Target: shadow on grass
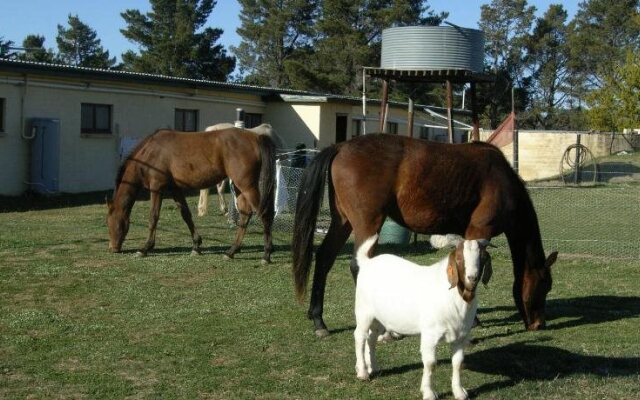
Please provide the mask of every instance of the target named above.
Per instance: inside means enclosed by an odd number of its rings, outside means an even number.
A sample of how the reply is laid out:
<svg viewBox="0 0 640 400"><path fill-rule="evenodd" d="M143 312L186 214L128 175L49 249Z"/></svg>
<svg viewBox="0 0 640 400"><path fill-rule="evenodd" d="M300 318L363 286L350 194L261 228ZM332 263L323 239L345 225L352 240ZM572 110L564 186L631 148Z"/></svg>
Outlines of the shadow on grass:
<svg viewBox="0 0 640 400"><path fill-rule="evenodd" d="M466 387L472 398L498 390L518 385L523 381L551 381L564 377L575 375L589 375L608 378L634 376L638 375L640 368L640 357L612 357L577 354L558 347L546 346L538 343L548 339L542 338L537 341L524 341L474 352L465 355L464 363L465 369L484 374L501 376L506 378L499 381L485 384L475 388ZM413 363L405 365L382 370L380 375L395 375L423 369L422 363ZM450 363L450 359L438 360L438 365Z"/></svg>
<svg viewBox="0 0 640 400"><path fill-rule="evenodd" d="M470 391L472 395L492 392L500 389L517 385L523 380L530 381L550 381L562 377L580 374L584 374L602 377L621 377L637 375L640 368L640 357L629 357L621 358L585 355L573 353L561 348L523 342L516 343L471 353L466 356L464 361L467 369L479 373L503 376L509 378L498 382L487 383Z"/></svg>
<svg viewBox="0 0 640 400"><path fill-rule="evenodd" d="M548 300L546 305L547 321L546 330L557 330L574 327L604 323L623 319L640 317L640 297L604 295ZM515 306L500 306L496 307L481 307L479 313L482 324L486 327L509 325L520 320L520 315L515 310ZM515 311L512 315L502 319L498 318L488 319L482 318L483 314L494 312L504 312L506 311ZM553 322L567 317L568 321Z"/></svg>
<svg viewBox="0 0 640 400"><path fill-rule="evenodd" d="M107 195L111 196L112 191L99 191L80 194L43 195L35 193L28 192L23 195L14 197L0 196L0 212L20 212L74 207L98 204L106 204L105 199Z"/></svg>

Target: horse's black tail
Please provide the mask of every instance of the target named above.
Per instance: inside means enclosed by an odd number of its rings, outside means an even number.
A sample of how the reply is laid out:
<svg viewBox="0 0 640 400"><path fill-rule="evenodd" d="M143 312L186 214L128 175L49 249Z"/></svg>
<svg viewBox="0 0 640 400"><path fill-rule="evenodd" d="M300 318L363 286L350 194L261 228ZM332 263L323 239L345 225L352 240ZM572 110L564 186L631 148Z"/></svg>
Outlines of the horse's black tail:
<svg viewBox="0 0 640 400"><path fill-rule="evenodd" d="M259 208L257 211L258 216L262 216L266 213L271 213L272 216L274 212L275 186L275 145L271 138L265 135L257 135L257 139L261 155L261 167L259 181L260 201Z"/></svg>
<svg viewBox="0 0 640 400"><path fill-rule="evenodd" d="M324 194L324 187L329 168L339 149L335 145L322 150L307 167L302 176L297 199L292 243L293 263L292 267L296 296L300 302L304 299L312 258L313 242L317 219Z"/></svg>

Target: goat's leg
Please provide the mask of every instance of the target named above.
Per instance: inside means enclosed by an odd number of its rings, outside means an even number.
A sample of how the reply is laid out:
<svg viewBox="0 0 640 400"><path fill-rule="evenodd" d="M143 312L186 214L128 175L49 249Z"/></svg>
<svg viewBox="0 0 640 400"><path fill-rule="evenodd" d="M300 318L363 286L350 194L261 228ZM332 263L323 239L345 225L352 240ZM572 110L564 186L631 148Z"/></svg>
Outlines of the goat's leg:
<svg viewBox="0 0 640 400"><path fill-rule="evenodd" d="M462 387L460 379L460 375L462 364L464 357L463 349L464 347L464 341L456 341L451 344L452 357L451 361L452 367L452 392L456 400L467 400L469 397L467 391Z"/></svg>
<svg viewBox="0 0 640 400"><path fill-rule="evenodd" d="M375 375L379 373L379 368L377 363L376 350L377 339L380 334L385 331L384 326L378 321L375 319L371 325L369 335L366 343L365 356L365 360L368 372L371 376Z"/></svg>
<svg viewBox="0 0 640 400"><path fill-rule="evenodd" d="M357 378L361 380L368 380L370 375L367 368L365 351L371 350L365 347L370 336L369 330L372 320L373 319L356 312L356 317L357 325L354 331L354 336L356 359L356 364L355 366Z"/></svg>
<svg viewBox="0 0 640 400"><path fill-rule="evenodd" d="M420 347L424 368L421 386L421 390L424 400L433 400L437 399L437 394L431 389L431 377L436 364L436 348L438 340L422 333L420 341Z"/></svg>

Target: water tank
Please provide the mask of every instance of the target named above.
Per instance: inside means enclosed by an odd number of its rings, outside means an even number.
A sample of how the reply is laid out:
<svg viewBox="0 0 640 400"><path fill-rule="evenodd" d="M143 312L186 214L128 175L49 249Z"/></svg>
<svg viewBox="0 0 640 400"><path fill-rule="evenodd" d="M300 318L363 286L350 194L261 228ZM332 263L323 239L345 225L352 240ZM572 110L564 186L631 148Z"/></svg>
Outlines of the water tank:
<svg viewBox="0 0 640 400"><path fill-rule="evenodd" d="M383 30L382 37L381 68L404 70L436 70L445 69L466 70L478 73L482 72L484 56L484 36L482 31L474 29L450 26L409 26L405 27L394 27Z"/></svg>

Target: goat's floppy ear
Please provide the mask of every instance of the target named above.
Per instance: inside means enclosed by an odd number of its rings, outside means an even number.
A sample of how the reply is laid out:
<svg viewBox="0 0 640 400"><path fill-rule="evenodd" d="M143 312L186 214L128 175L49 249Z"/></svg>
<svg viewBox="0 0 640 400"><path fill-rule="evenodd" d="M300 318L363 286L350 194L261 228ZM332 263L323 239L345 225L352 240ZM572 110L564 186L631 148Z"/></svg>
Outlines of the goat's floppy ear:
<svg viewBox="0 0 640 400"><path fill-rule="evenodd" d="M449 283L451 284L450 289L456 287L458 283L459 279L458 274L455 257L455 250L449 254L449 262L447 268L447 275Z"/></svg>
<svg viewBox="0 0 640 400"><path fill-rule="evenodd" d="M492 263L490 254L485 252L486 256L487 257L483 260L484 264L481 280L486 287L491 278L493 273L492 267Z"/></svg>

